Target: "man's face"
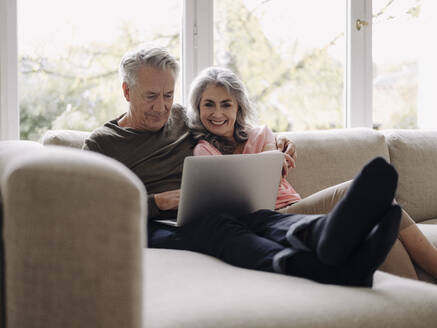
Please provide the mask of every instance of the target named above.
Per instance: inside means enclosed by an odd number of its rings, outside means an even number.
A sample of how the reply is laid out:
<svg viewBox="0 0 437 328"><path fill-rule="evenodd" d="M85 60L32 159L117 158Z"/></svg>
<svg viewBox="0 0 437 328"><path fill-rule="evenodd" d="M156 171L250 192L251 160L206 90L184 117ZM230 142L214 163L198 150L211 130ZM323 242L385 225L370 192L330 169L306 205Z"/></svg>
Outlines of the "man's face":
<svg viewBox="0 0 437 328"><path fill-rule="evenodd" d="M123 83L124 94L127 101L130 102L130 113L134 122L134 128L147 131L159 131L166 123L170 114L173 102L175 80L170 70L163 71L159 69L151 67L141 67L137 74L136 83L133 87L129 88L126 83Z"/></svg>

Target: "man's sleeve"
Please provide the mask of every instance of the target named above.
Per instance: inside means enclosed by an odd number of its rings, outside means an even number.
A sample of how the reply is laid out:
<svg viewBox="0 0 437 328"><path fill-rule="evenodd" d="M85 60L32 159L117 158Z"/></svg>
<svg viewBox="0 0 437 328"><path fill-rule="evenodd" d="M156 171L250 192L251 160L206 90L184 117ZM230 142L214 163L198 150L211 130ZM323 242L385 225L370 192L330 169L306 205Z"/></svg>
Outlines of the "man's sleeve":
<svg viewBox="0 0 437 328"><path fill-rule="evenodd" d="M148 199L148 219L151 219L159 217L160 211L157 205L156 204L154 197L154 194L149 194L147 195Z"/></svg>
<svg viewBox="0 0 437 328"><path fill-rule="evenodd" d="M148 219L151 219L159 217L161 213L161 211L156 204L154 197L154 194L149 194L147 195L148 207ZM97 152L103 154L103 152L101 148L97 142L91 138L87 138L84 143L82 149Z"/></svg>
<svg viewBox="0 0 437 328"><path fill-rule="evenodd" d="M98 144L93 140L88 138L89 139L86 139L82 148L82 150L88 150L98 152L98 153L102 153L102 151Z"/></svg>

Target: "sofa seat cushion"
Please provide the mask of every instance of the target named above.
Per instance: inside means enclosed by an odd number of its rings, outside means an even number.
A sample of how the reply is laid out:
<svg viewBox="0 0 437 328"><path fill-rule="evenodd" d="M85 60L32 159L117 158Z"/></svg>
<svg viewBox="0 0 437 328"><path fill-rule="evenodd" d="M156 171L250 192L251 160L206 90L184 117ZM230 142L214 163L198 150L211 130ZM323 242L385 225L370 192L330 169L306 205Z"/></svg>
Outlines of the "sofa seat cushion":
<svg viewBox="0 0 437 328"><path fill-rule="evenodd" d="M437 286L394 276L377 270L373 289L344 287L320 284L307 280L278 274L261 272L234 267L212 257L187 251L156 249L145 249L145 315L146 327L206 328L211 327L312 327L433 327L437 321Z"/></svg>

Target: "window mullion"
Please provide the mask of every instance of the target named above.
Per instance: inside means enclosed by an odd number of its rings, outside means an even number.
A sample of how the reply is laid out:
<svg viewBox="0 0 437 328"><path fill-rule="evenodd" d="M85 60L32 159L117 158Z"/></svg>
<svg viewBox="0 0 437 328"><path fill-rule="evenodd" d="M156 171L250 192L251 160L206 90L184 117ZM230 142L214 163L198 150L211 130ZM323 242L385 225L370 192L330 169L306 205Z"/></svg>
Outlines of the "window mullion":
<svg viewBox="0 0 437 328"><path fill-rule="evenodd" d="M0 90L0 140L13 139L19 139L19 119L17 81L18 66L17 33L17 0L0 0Z"/></svg>
<svg viewBox="0 0 437 328"><path fill-rule="evenodd" d="M372 0L365 0L359 1L351 0L347 0L348 15L347 16L347 57L346 80L346 127L372 127L372 29ZM362 22L359 30L357 26L358 19Z"/></svg>
<svg viewBox="0 0 437 328"><path fill-rule="evenodd" d="M203 69L209 66L213 65L213 0L184 0L183 15L182 38L182 61L182 103L187 106L188 98L189 86L196 75Z"/></svg>

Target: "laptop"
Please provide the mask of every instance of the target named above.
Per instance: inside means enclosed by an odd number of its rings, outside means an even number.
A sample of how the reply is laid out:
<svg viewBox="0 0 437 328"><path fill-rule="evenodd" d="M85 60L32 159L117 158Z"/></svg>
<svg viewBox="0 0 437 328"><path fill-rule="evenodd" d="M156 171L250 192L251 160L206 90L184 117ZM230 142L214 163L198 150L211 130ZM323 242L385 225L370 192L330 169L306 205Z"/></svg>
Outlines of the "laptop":
<svg viewBox="0 0 437 328"><path fill-rule="evenodd" d="M176 226L181 226L195 219L201 219L208 214L224 212L233 215L238 216L250 213L260 209L274 209L281 176L284 154L276 151L253 154L225 155L217 156L194 156L186 157L184 162L178 213L176 221L172 220L156 220L160 222Z"/></svg>

